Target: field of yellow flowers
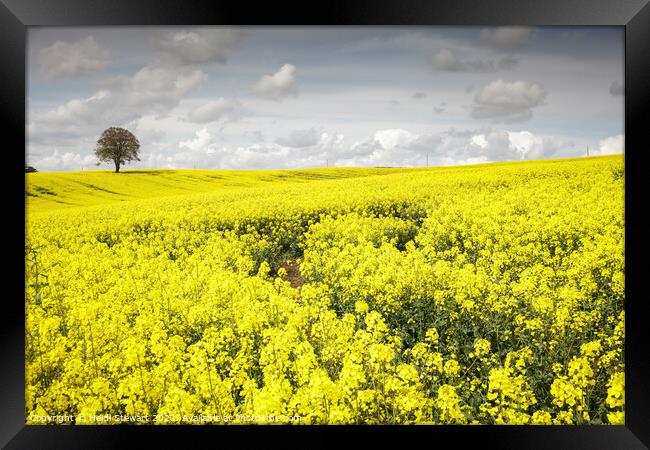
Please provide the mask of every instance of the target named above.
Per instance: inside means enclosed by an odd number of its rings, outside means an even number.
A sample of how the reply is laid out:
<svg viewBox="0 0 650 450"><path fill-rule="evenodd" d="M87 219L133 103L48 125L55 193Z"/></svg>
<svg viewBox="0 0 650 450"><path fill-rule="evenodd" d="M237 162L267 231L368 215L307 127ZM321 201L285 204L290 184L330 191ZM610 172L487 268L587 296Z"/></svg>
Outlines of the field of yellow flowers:
<svg viewBox="0 0 650 450"><path fill-rule="evenodd" d="M615 156L424 169L332 169L262 172L191 171L93 172L70 174L29 173L26 180L26 422L43 423L58 417L75 424L116 423L487 424L620 424L624 423L624 163L621 155ZM294 266L292 283L286 270Z"/></svg>

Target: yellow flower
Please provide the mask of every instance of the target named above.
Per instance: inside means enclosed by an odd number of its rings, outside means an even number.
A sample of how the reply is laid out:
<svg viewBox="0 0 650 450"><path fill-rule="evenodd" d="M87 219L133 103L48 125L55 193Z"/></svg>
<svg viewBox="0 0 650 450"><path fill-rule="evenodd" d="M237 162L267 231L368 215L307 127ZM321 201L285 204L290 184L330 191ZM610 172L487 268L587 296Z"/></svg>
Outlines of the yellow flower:
<svg viewBox="0 0 650 450"><path fill-rule="evenodd" d="M104 172L27 174L25 259L25 402L27 423L38 423L38 417L71 415L88 424L92 415L156 415L148 423L199 423L202 416L220 417L210 423L297 423L363 424L448 423L519 424L624 423L625 270L623 157L616 155L587 159L531 161L449 169L308 169L297 171L158 171L117 176Z"/></svg>
<svg viewBox="0 0 650 450"><path fill-rule="evenodd" d="M455 360L449 360L444 363L444 371L447 376L454 376L458 375L460 367L457 361Z"/></svg>
<svg viewBox="0 0 650 450"><path fill-rule="evenodd" d="M444 383L438 390L435 404L440 412L440 419L442 423L450 423L461 424L466 422L466 418L462 413L459 398L454 387Z"/></svg>
<svg viewBox="0 0 650 450"><path fill-rule="evenodd" d="M625 406L625 376L624 372L618 372L613 374L608 382L607 387L608 385L606 404L611 408L617 408Z"/></svg>
<svg viewBox="0 0 650 450"><path fill-rule="evenodd" d="M474 343L474 352L477 357L481 357L487 355L490 351L491 346L490 341L489 341L485 339L477 339Z"/></svg>

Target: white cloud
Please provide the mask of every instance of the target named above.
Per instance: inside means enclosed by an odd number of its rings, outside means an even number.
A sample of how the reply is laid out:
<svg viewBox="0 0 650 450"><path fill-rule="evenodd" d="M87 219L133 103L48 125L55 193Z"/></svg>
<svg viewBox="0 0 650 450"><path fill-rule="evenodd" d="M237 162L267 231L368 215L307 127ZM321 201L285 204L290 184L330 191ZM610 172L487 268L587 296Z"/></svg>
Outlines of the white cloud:
<svg viewBox="0 0 650 450"><path fill-rule="evenodd" d="M126 122L150 113L166 111L170 108L176 106L184 95L203 84L207 80L207 75L201 71L181 72L160 68L143 67L131 78L120 78L113 81L110 89L101 89L92 96L84 99L73 99L53 109L43 112L35 112L31 114L33 121L38 124L61 125L97 124L107 122Z"/></svg>
<svg viewBox="0 0 650 450"><path fill-rule="evenodd" d="M488 143L484 134L480 134L472 136L470 141L471 143L480 147L483 148L487 147Z"/></svg>
<svg viewBox="0 0 650 450"><path fill-rule="evenodd" d="M509 139L512 146L521 153L524 159L540 159L553 156L558 152L568 150L575 145L573 142L567 140L554 137L536 135L528 131L520 131L516 132L508 132Z"/></svg>
<svg viewBox="0 0 650 450"><path fill-rule="evenodd" d="M396 167L424 165L427 152L432 152L441 141L440 136L413 133L407 130L399 129L385 129L376 131L373 136L365 140L355 142L345 150L340 150L335 154L337 158L336 163L343 166L385 166Z"/></svg>
<svg viewBox="0 0 650 450"><path fill-rule="evenodd" d="M398 147L407 148L419 138L419 136L403 129L387 129L377 131L374 136L374 140L378 142L384 149L392 149Z"/></svg>
<svg viewBox="0 0 650 450"><path fill-rule="evenodd" d="M69 152L61 153L56 149L52 155L36 160L32 165L36 167L38 171L67 171L85 169L91 169L96 167L97 158L93 155L81 155L75 152Z"/></svg>
<svg viewBox="0 0 650 450"><path fill-rule="evenodd" d="M334 154L336 157L335 164L345 166L381 166L404 167L423 166L428 162L430 166L440 166L542 158L553 156L559 151L569 149L573 144L565 139L552 136L542 136L526 131L516 132L490 129L457 131L452 129L440 134L416 134L404 129L387 129L377 131L373 136L365 140L356 142L346 149Z"/></svg>
<svg viewBox="0 0 650 450"><path fill-rule="evenodd" d="M154 41L148 41L155 33L150 29L102 30L91 32L98 43L109 46L112 56L110 70L78 83L45 83L41 77L30 73L30 98L28 102L28 151L31 163L58 150L59 157L67 153L90 154L99 135L108 125L123 126L133 131L143 143L143 155L166 166L180 153L173 164L191 167L204 159L209 165L247 169L236 162L250 161L260 167L295 167L324 164L373 165L424 165L429 150L429 165L526 158L549 154L561 142L545 133L575 137L578 146L554 151L553 156L585 155L588 142L592 153L599 151L598 139L623 132L616 127L602 135L602 124L620 124L622 97L611 97L622 91L619 38L609 37L587 30L587 38L580 42L547 32L529 34L535 49L514 49L515 33L483 32L485 41L502 46L489 48L479 42L480 29L424 29L412 33L397 29L304 30L245 27L241 34L250 38L239 53L237 38L212 39L200 30L211 27L165 27ZM51 47L56 40L74 43L89 35L87 30L35 30L30 37L29 61L38 62L40 48ZM154 136L145 143L145 131L164 130L164 139ZM438 56L439 69L449 72L433 73L433 56ZM458 129L477 128L468 133L444 131L452 126ZM528 120L521 126L491 124ZM272 161L268 155L286 155L286 160ZM211 140L195 133L204 128ZM502 72L516 65L516 72ZM207 43L216 41L218 50Z"/></svg>
<svg viewBox="0 0 650 450"><path fill-rule="evenodd" d="M480 34L480 39L483 44L496 48L507 49L521 47L528 43L532 33L532 29L528 27L498 27L496 28L491 28L483 29Z"/></svg>
<svg viewBox="0 0 650 450"><path fill-rule="evenodd" d="M433 64L434 70L446 72L460 72L475 73L494 72L500 70L508 70L514 68L517 64L519 59L511 55L506 55L495 61L491 60L484 60L479 58L471 59L460 59L452 50L446 49L441 49L433 58Z"/></svg>
<svg viewBox="0 0 650 450"><path fill-rule="evenodd" d="M275 73L271 75L264 75L253 87L254 91L261 97L274 100L279 100L292 95L297 95L297 86L295 77L296 67L290 64L285 64Z"/></svg>
<svg viewBox="0 0 650 450"><path fill-rule="evenodd" d="M218 99L210 101L190 112L188 116L189 121L197 123L207 123L217 121L223 119L227 121L235 121L242 117L243 113L243 106L238 100L219 98Z"/></svg>
<svg viewBox="0 0 650 450"><path fill-rule="evenodd" d="M154 47L161 52L166 62L177 64L194 64L225 63L232 52L240 43L243 37L243 33L241 29L226 27L212 27L210 28L198 28L191 31L184 31L161 33L155 33L153 40Z"/></svg>
<svg viewBox="0 0 650 450"><path fill-rule="evenodd" d="M103 110L110 104L112 95L110 91L106 90L101 90L92 96L84 99L73 99L51 110L41 113L33 113L36 124L65 125L86 124L92 121L94 117L94 112L98 110Z"/></svg>
<svg viewBox="0 0 650 450"><path fill-rule="evenodd" d="M490 119L494 121L507 122L523 121L532 118L532 109L542 104L546 98L547 92L541 84L522 81L511 82L502 80L497 80L485 86L475 95L472 107L472 117L480 119Z"/></svg>
<svg viewBox="0 0 650 450"><path fill-rule="evenodd" d="M219 143L215 137L206 127L195 133L194 138L179 142L179 150L171 154L159 153L151 155L148 162L155 167L182 168L233 169L285 168L298 167L305 163L305 158L298 155L298 162L291 155L292 149L275 144L256 143L249 146L235 146Z"/></svg>
<svg viewBox="0 0 650 450"><path fill-rule="evenodd" d="M624 135L620 134L618 135L609 137L599 141L599 148L592 154L599 155L620 154L624 153Z"/></svg>
<svg viewBox="0 0 650 450"><path fill-rule="evenodd" d="M165 146L168 138L166 131L157 127L156 121L148 122L151 116L147 116L126 124L126 128L132 130L137 137L141 145L141 150L143 153L156 146Z"/></svg>
<svg viewBox="0 0 650 450"><path fill-rule="evenodd" d="M113 80L106 89L101 89L90 97L71 100L50 110L30 112L28 128L28 138L30 142L48 142L52 145L59 145L61 135L65 135L66 139L77 137L99 136L102 130L110 126L123 126L147 115L156 114L166 114L177 105L186 94L202 85L208 76L200 70L189 71L182 69L151 68L147 66L138 71L131 77L124 77Z"/></svg>
<svg viewBox="0 0 650 450"><path fill-rule="evenodd" d="M232 145L226 140L221 141L217 139L216 133L205 127L195 132L191 138L178 142L177 148L170 151L162 148L150 153L143 158L143 165L151 167L186 168L227 169L253 169L311 167L324 167L328 159L332 164L345 150L344 135L333 132L316 132L316 142L313 143L313 136L309 136L312 145L304 147L294 147L277 143L267 142L259 142L249 145ZM307 134L313 134L311 129ZM291 142L292 145L300 142Z"/></svg>
<svg viewBox="0 0 650 450"><path fill-rule="evenodd" d="M211 154L215 152L216 141L214 137L208 132L207 128L202 128L201 130L197 131L195 137L189 140L180 142L179 144L179 148L188 150L192 152L204 152L207 154Z"/></svg>
<svg viewBox="0 0 650 450"><path fill-rule="evenodd" d="M477 163L521 159L521 154L514 149L510 142L508 132L501 130L488 130L460 131L450 130L442 135L441 143L433 152L433 164L438 165L447 165L467 163Z"/></svg>
<svg viewBox="0 0 650 450"><path fill-rule="evenodd" d="M61 41L57 41L51 46L41 49L38 56L38 60L41 74L48 79L58 79L70 77L75 77L92 73L99 71L107 67L110 56L108 50L98 45L93 36L90 36L77 42L69 43Z"/></svg>
<svg viewBox="0 0 650 450"><path fill-rule="evenodd" d="M529 131L515 131L487 129L479 130L458 131L451 130L443 135L442 144L437 150L439 154L443 154L443 161L453 161L454 164L458 164L462 161L475 160L480 160L484 162L491 162L530 159L538 159L555 156L557 152L570 150L574 146L573 142L561 137L542 135L538 135Z"/></svg>
<svg viewBox="0 0 650 450"><path fill-rule="evenodd" d="M313 128L312 129L302 130L293 130L288 136L279 138L276 141L277 144L288 147L299 148L309 147L318 144L320 137L319 131Z"/></svg>
<svg viewBox="0 0 650 450"><path fill-rule="evenodd" d="M136 106L169 108L177 105L181 98L190 91L204 84L207 80L207 74L200 70L187 71L145 66L141 69L131 78L123 79L118 82L118 87L122 92L124 100L131 105Z"/></svg>
<svg viewBox="0 0 650 450"><path fill-rule="evenodd" d="M133 166L139 167L195 168L218 169L274 169L305 167L324 167L327 161L329 166L404 167L430 166L439 166L541 158L551 156L570 147L571 143L561 138L537 135L531 132L488 129L456 131L452 129L441 133L417 133L401 128L380 129L364 139L351 142L341 133L313 129L295 131L275 142L262 141L249 145L233 145L217 131L204 127L194 132L193 136L177 141L176 147L165 144L169 139L162 130L149 129L141 120L134 126L143 144L142 162ZM53 156L35 161L34 165L40 170L78 170L82 167L91 168L95 160L93 156L83 156L73 152L62 153L57 151Z"/></svg>

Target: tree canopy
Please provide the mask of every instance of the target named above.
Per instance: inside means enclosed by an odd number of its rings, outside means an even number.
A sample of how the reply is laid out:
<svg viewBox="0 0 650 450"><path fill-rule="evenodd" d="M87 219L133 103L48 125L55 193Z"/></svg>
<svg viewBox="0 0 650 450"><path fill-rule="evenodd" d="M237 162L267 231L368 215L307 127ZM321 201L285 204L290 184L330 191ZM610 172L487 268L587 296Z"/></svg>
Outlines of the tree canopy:
<svg viewBox="0 0 650 450"><path fill-rule="evenodd" d="M130 161L140 161L138 154L140 146L139 142L135 135L126 129L117 127L110 127L104 131L98 140L95 152L100 162L111 161L115 164L115 173L119 172L120 166Z"/></svg>

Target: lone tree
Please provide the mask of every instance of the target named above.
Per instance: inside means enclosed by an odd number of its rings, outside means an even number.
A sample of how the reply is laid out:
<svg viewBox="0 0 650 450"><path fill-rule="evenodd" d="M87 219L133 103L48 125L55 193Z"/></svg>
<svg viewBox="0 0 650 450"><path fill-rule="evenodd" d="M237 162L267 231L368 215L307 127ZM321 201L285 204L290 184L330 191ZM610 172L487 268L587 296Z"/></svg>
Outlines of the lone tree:
<svg viewBox="0 0 650 450"><path fill-rule="evenodd" d="M104 131L98 140L95 152L100 161L98 165L104 161L113 161L115 165L115 173L119 172L120 166L129 161L140 161L138 154L140 146L139 142L135 135L123 128L115 127L110 127Z"/></svg>

